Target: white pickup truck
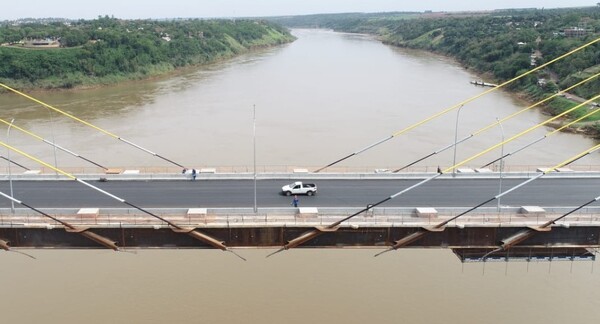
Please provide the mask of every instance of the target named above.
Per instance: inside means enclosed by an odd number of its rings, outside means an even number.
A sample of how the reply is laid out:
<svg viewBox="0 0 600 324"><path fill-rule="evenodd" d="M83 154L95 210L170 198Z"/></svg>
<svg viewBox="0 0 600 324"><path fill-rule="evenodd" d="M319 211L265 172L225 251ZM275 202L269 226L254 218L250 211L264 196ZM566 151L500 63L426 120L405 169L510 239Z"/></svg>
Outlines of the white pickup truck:
<svg viewBox="0 0 600 324"><path fill-rule="evenodd" d="M288 196L300 194L305 194L309 196L311 196L317 193L317 188L316 184L312 184L299 182L294 182L294 183L286 185L282 187L282 191L284 195Z"/></svg>

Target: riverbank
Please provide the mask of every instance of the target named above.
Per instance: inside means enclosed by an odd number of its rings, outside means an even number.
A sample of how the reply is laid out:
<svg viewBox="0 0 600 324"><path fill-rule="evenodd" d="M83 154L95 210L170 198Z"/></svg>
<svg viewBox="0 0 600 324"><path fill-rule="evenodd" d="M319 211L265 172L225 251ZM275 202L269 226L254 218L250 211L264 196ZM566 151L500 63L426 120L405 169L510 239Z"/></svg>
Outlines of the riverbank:
<svg viewBox="0 0 600 324"><path fill-rule="evenodd" d="M204 62L177 67L170 64L159 64L146 67L140 72L125 74L121 73L110 75L103 77L94 77L78 74L70 76L65 79L57 78L51 78L34 81L0 78L1 83L8 85L12 88L29 92L59 91L66 90L85 90L114 85L128 82L143 81L167 77L193 69L200 67L204 67L223 62L242 55L268 48L280 46L294 41L296 38L291 38L283 43L275 43L263 46L257 46L235 52L229 52ZM8 91L0 88L0 93Z"/></svg>
<svg viewBox="0 0 600 324"><path fill-rule="evenodd" d="M591 46L598 35L592 28L576 38L564 33L565 27L577 22L589 24L600 21L600 7L543 10L525 9L506 12L494 11L479 15L470 15L463 17L433 17L424 15L414 20L394 13L343 15L319 15L298 19L278 19L279 23L300 26L319 26L341 32L370 34L377 36L385 45L421 50L447 56L458 62L464 68L485 76L480 79L490 83L501 83L521 75L525 75L505 87L509 91L531 103L536 103L597 73L600 68L596 59L600 53L597 46ZM600 85L600 79L594 79L574 88L564 97L558 97L546 102L541 111L556 116L582 102L568 99L573 95L583 98L594 98ZM588 107L582 107L568 114L571 121L589 113ZM531 74L524 73L559 56L561 60L553 60L552 65ZM594 123L592 127L585 127L588 136L598 137L598 124ZM581 51L567 59L565 54L577 47ZM592 122L600 119L596 115L585 118L584 122Z"/></svg>
<svg viewBox="0 0 600 324"><path fill-rule="evenodd" d="M395 47L427 52L425 53L438 55L452 61L466 70L470 70L476 74L479 80L483 82L492 84L496 83L500 84L501 80L496 79L493 74L488 71L482 71L461 61L456 57L433 50L410 46L403 43L397 43L388 41L385 36L379 35L375 35L377 39L386 45ZM544 98L551 95L547 93L540 94L536 85L534 90L530 87L514 87L511 89L504 87L500 89L502 91L524 103L524 106L534 105L540 101L540 97ZM560 131L583 135L600 141L600 124L597 122L600 116L589 120L585 120L564 128ZM559 97L552 101L538 105L537 108L543 115L554 116L574 106L579 103L563 97ZM554 122L546 125L557 129L561 128L583 115L581 112L578 114L572 114L566 115L571 117L563 117ZM579 110L586 112L587 108L583 107Z"/></svg>
<svg viewBox="0 0 600 324"><path fill-rule="evenodd" d="M170 65L161 65L151 66L143 73L119 74L99 78L82 76L77 79L81 82L75 85L62 86L60 80L56 79L47 79L36 82L29 82L21 80L8 79L0 78L0 83L6 84L12 88L31 93L38 93L60 91L87 90L110 86L126 84L133 82L157 80L172 77L181 74L203 67L207 67L227 61L240 56L267 49L285 45L292 42L296 39L294 38L284 43L278 43L266 46L257 46L244 51L234 53L230 53L206 62L178 67ZM0 94L9 91L3 88L0 88Z"/></svg>
<svg viewBox="0 0 600 324"><path fill-rule="evenodd" d="M236 21L224 20L194 20L167 22L145 21L131 21L108 18L79 22L69 30L57 29L50 26L42 25L30 27L61 40L61 47L49 49L44 48L34 49L9 46L0 46L0 82L17 89L29 91L71 89L85 89L121 83L126 81L150 79L168 74L186 67L205 66L226 60L258 49L276 46L294 41L295 37L282 27L268 22L245 20ZM9 37L6 30L0 30L0 39ZM80 34L77 38L72 35L76 32Z"/></svg>

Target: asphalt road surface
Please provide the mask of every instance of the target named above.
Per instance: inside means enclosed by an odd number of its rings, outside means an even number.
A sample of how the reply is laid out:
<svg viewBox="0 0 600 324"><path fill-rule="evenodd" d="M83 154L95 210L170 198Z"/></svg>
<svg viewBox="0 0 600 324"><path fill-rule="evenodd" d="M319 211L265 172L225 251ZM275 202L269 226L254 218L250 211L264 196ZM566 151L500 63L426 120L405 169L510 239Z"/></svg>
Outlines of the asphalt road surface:
<svg viewBox="0 0 600 324"><path fill-rule="evenodd" d="M110 181L106 182L90 181L90 183L114 195L140 207L153 208L185 208L202 207L207 208L254 207L254 184L252 180L209 180L179 181ZM384 203L379 207L473 207L499 194L499 179L436 179ZM34 207L41 208L66 208L101 207L125 208L129 206L75 181L13 181L14 197ZM516 206L531 205L547 207L557 206L568 207L578 206L600 195L600 179L590 178L540 178L502 197L500 202L505 206ZM419 180L328 180L306 181L316 183L318 187L318 194L312 197L300 196L300 206L321 207L364 207L369 204L374 204L420 181ZM257 207L289 207L292 199L281 194L281 186L291 181L285 180L258 180L257 185ZM521 183L526 179L502 179L503 192ZM1 181L0 190L6 194L10 193L8 181ZM10 200L0 197L0 208L10 208ZM498 202L492 201L488 206L495 206Z"/></svg>

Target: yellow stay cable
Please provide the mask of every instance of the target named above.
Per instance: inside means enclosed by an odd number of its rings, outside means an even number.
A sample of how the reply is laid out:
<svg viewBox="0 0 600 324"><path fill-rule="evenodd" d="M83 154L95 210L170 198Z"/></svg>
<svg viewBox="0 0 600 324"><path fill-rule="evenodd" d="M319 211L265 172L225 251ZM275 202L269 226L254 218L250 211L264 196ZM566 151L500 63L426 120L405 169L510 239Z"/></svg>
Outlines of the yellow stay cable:
<svg viewBox="0 0 600 324"><path fill-rule="evenodd" d="M0 82L0 87L4 88L14 93L24 97L45 107L53 110L61 114L103 133L123 142L124 142L143 151L180 167L185 168L183 165L166 158L158 154L140 146L132 142L118 136L110 132L74 116L70 114L52 106L44 102L8 86Z"/></svg>
<svg viewBox="0 0 600 324"><path fill-rule="evenodd" d="M542 104L547 102L552 99L565 93L591 80L600 76L600 73L598 73L589 77L584 80L577 83L542 100L510 115L499 120L499 122L504 122L526 111L536 107ZM498 122L495 122L473 133L473 135L477 135L495 126Z"/></svg>
<svg viewBox="0 0 600 324"><path fill-rule="evenodd" d="M573 107L545 121L527 129L513 136L506 140L496 144L456 164L442 171L442 173L446 173L475 159L501 146L514 140L519 137L524 135L561 117L599 98L600 98L600 94L590 99Z"/></svg>
<svg viewBox="0 0 600 324"><path fill-rule="evenodd" d="M0 145L18 153L32 160L57 172L90 188L143 212L168 224L174 232L186 234L196 239L204 242L216 248L232 253L243 260L245 259L230 249L222 242L209 235L200 232L194 228L186 228L176 224L164 218L133 204L128 202L124 199L114 195L104 190L78 178L73 175L51 165L33 156L10 145L0 141Z"/></svg>
<svg viewBox="0 0 600 324"><path fill-rule="evenodd" d="M8 122L0 118L0 122L5 124L20 131L41 141L51 145L57 148L74 156L84 160L93 164L105 170L107 170L107 168L78 154L67 149L61 146L47 140L37 135L18 126Z"/></svg>
<svg viewBox="0 0 600 324"><path fill-rule="evenodd" d="M522 113L540 105L550 100L587 82L599 76L600 76L600 72L594 75L589 77L584 80L577 83L565 89L542 100L521 110L509 115L480 129L461 139L454 142L425 156L415 160L408 164L404 165L404 166L393 171L395 173L405 169L415 164L423 161L432 156L433 156L464 142L469 139L478 135L496 126L500 123L502 123L513 118Z"/></svg>
<svg viewBox="0 0 600 324"><path fill-rule="evenodd" d="M509 84L545 67L555 62L571 55L600 41L600 37L583 45L541 65L499 85L461 102L432 115L395 133L388 137L378 141L360 150L350 154L329 164L314 171L317 172L343 161L353 156L361 153L387 141L397 136L407 132L432 120L473 101L496 90L500 89Z"/></svg>
<svg viewBox="0 0 600 324"><path fill-rule="evenodd" d="M335 231L340 224L370 209L380 205L403 194L436 178L447 172L452 170L492 150L532 131L593 101L600 98L600 95L597 96L571 108L554 117L527 129L516 135L462 161L443 171L439 170L437 174L421 181L374 204L370 204L365 208L351 215L318 229L310 230L295 238L290 240L282 247L276 251L266 256L269 257L285 250L296 247L326 232ZM600 148L600 143L592 148L585 151L560 163L548 170L535 177L530 179L518 186L512 188L467 211L456 216L433 227L440 228L449 222L495 199L512 191L525 184L574 161ZM377 254L376 256L398 248L414 241L425 235L425 231L420 230L400 240L389 249Z"/></svg>

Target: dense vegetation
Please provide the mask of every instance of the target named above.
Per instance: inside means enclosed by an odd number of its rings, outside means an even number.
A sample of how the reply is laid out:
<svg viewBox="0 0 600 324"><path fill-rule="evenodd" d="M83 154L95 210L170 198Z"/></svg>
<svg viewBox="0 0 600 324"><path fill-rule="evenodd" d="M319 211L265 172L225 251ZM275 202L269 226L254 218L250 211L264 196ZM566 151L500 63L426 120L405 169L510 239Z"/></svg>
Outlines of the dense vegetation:
<svg viewBox="0 0 600 324"><path fill-rule="evenodd" d="M172 70L183 66L208 63L242 53L254 48L274 45L293 41L293 37L287 30L276 24L264 21L238 20L181 20L169 21L141 20L129 21L100 16L97 20L82 20L74 22L33 23L16 25L6 24L0 26L0 66L0 81L21 88L66 88L83 85L110 83L128 79L142 78ZM61 46L55 48L46 48L26 47L27 40L50 40Z"/></svg>
<svg viewBox="0 0 600 324"><path fill-rule="evenodd" d="M347 32L369 33L377 35L386 43L397 46L427 50L456 58L468 68L474 69L490 81L501 83L555 58L599 37L600 31L600 6L587 8L507 10L476 13L426 13L418 15L412 13L358 14L307 16L304 22L301 17L288 18L282 17L275 20L287 26L308 27L317 26ZM525 94L533 101L537 101L574 84L600 71L600 44L596 44L551 65L547 68L511 84L510 88ZM571 91L584 99L599 95L600 77ZM546 106L547 112L557 114L576 105L572 101L557 97ZM583 31L581 35L572 37L564 31L574 27ZM577 117L588 111L587 107L583 107L570 117ZM600 118L596 116L590 120Z"/></svg>

